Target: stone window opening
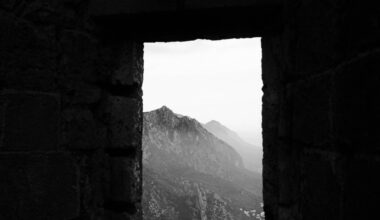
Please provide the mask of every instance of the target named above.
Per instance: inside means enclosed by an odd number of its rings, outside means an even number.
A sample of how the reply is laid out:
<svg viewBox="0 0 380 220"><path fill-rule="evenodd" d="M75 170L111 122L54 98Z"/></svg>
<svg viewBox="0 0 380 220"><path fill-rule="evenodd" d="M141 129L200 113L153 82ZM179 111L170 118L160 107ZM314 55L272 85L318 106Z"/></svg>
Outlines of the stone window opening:
<svg viewBox="0 0 380 220"><path fill-rule="evenodd" d="M265 215L267 220L290 219L373 219L378 213L380 179L373 172L379 170L379 101L379 11L375 1L352 1L212 0L130 0L48 1L37 0L33 1L0 1L0 88L0 219L68 219L73 220L114 219L129 219L140 220L142 216L142 144L143 108L142 104L143 60L143 42L161 42L207 39L215 40L228 38L261 37L263 93L262 104L263 168L263 191Z"/></svg>
<svg viewBox="0 0 380 220"><path fill-rule="evenodd" d="M190 113L195 112L194 107L187 108L176 97L180 96L185 100L196 103L198 107L212 108L216 113L220 105L217 100L214 108L203 100L200 92L203 91L204 96L212 97L216 100L220 97L213 90L223 94L229 91L230 95L223 96L230 106L236 105L235 110L229 109L229 114L239 114L237 109L245 107L252 111L249 115L242 109L241 114L246 115L246 120L250 120L253 115L261 115L261 98L260 92L262 88L261 83L257 84L256 81L261 82L261 47L260 39L230 39L217 41L199 41L201 40L183 42L149 43L144 45L144 64L143 103L148 101L149 105L144 105L144 120L148 121L143 130L143 148L149 145L150 152L145 155L143 149L143 172L144 192L142 209L147 212L144 216L149 218L158 217L172 219L179 219L173 211L165 214L159 213L160 209L164 210L175 209L172 203L165 204L169 207L162 207L163 200L157 201L158 197L144 202L146 194L153 193L154 189L162 187L156 179L152 178L152 166L150 160L154 159L152 148L156 149L153 138L158 136L161 131L157 131L158 120L174 120L178 123L182 123L183 117L193 117L197 120L196 116ZM243 207L234 208L240 215L257 219L264 219L261 179L262 161L262 150L260 142L258 149L240 149L247 146L256 147L248 144L245 140L237 135L238 140L248 145L242 146L221 136L217 137L227 140L229 146L236 145L232 147L241 157L242 154L245 167L249 166L250 172L254 171L256 180L252 180L252 183L244 183L253 187L260 196L251 194L252 203L258 203L250 209L246 203ZM159 124L175 133L166 137L164 131L159 139L168 145L173 144L173 137L182 138L177 129L165 124ZM251 136L256 135L261 137L261 118L255 120L258 126L258 131L254 131L251 124ZM224 127L225 126L216 121L211 121L209 125L199 117L197 122L205 122L204 126L210 126L211 130L215 126ZM250 105L241 105L245 101L235 98L239 95L246 98L245 102L253 102L260 107L256 110ZM219 55L225 53L225 57L229 57L229 61L221 55L218 57L210 51L200 49L199 45L209 47L211 51L218 51ZM201 61L209 62L214 65L225 66L220 68L211 68ZM205 73L199 75L200 69L217 73L213 75ZM215 87L211 85L204 91L203 86L207 84L221 84ZM191 90L191 96L183 91ZM174 111L170 103L177 105ZM165 166L156 162L156 167ZM175 185L180 188L180 183L171 183ZM250 89L241 89L241 87L253 87ZM213 136L212 131L203 128ZM227 70L235 77L228 76ZM189 68L197 64L199 68ZM186 84L192 84L191 88L187 88ZM237 68L244 65L246 69ZM240 92L230 92L235 89ZM234 51L231 47L238 47ZM260 51L257 53L246 51ZM194 93L194 89L201 91ZM160 98L165 96L174 98ZM144 129L149 131L145 135ZM160 50L168 53L159 53ZM196 57L190 54L197 53ZM179 56L185 56L182 60ZM259 95L251 95L256 92ZM261 203L257 202L260 197ZM257 75L253 78L251 74ZM181 114L188 112L185 116ZM159 60L154 63L154 59ZM237 116L240 120L242 116ZM225 127L229 131L235 132ZM223 82L227 79L228 83ZM163 115L167 118L162 119ZM192 123L187 125L191 127ZM216 216L207 216L211 218ZM201 53L205 53L204 57Z"/></svg>

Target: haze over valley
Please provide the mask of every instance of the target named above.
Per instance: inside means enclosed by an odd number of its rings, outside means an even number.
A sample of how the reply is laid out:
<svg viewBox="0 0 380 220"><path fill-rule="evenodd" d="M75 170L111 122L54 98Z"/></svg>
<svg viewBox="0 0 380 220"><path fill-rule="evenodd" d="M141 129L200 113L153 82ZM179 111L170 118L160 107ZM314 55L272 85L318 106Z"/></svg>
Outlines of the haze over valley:
<svg viewBox="0 0 380 220"><path fill-rule="evenodd" d="M143 134L143 205L144 219L212 219L232 219L236 220L255 219L264 219L264 214L262 208L262 192L261 174L246 169L243 158L234 148L208 131L205 127L220 128L213 122L203 125L193 118L177 114L164 105L159 109L144 113ZM219 136L226 140L233 141L239 140L231 138L229 133L224 134L220 132Z"/></svg>
<svg viewBox="0 0 380 220"><path fill-rule="evenodd" d="M247 220L251 219L264 220L262 192L262 153L261 118L262 81L261 76L261 47L259 38L252 39L235 39L215 41L199 40L184 42L144 43L144 68L143 99L144 105L143 128L143 215L145 220Z"/></svg>
<svg viewBox="0 0 380 220"><path fill-rule="evenodd" d="M206 123L215 120L234 131L247 142L256 146L262 147L261 122L262 91L261 66L261 45L260 38L253 38L249 39L234 39L213 41L207 40L199 40L184 42L156 43L144 43L144 76L143 91L144 111L149 111L160 108L163 104L169 106L173 111L196 118L199 122Z"/></svg>

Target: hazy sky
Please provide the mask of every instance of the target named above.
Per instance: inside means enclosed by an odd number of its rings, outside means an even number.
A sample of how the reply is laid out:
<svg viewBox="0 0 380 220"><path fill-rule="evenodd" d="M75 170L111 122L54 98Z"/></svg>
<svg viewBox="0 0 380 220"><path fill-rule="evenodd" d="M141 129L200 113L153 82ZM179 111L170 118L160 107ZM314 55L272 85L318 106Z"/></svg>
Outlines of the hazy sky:
<svg viewBox="0 0 380 220"><path fill-rule="evenodd" d="M184 42L158 43L145 43L144 54L144 76L143 91L144 111L153 110L165 105L177 113L192 117L203 123L213 120L217 120L236 132L246 140L256 145L261 145L261 100L262 96L261 63L261 47L259 38L252 39L236 39L217 41L200 40Z"/></svg>

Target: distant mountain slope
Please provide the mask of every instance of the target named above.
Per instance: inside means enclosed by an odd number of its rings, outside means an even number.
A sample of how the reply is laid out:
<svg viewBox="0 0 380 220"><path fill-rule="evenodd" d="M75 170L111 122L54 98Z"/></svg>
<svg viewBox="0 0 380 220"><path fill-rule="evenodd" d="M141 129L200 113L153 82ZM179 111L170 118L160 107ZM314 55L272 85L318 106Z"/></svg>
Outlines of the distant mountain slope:
<svg viewBox="0 0 380 220"><path fill-rule="evenodd" d="M251 219L258 219L252 210L258 213L262 211L260 204L262 200L261 175L244 169L242 158L232 147L209 132L195 119L173 113L170 109L165 106L154 111L144 113L143 136L143 205L144 219L222 219L240 220Z"/></svg>
<svg viewBox="0 0 380 220"><path fill-rule="evenodd" d="M261 173L262 169L262 148L257 146L252 145L246 142L235 132L231 130L217 121L213 120L203 125L206 129L220 139L224 141L231 146L242 156L244 164L246 168L252 171L259 172Z"/></svg>
<svg viewBox="0 0 380 220"><path fill-rule="evenodd" d="M208 132L201 124L194 119L184 116L178 116L165 106L155 111L144 113L144 125L143 150L144 152L143 161L148 161L156 169L167 171L174 168L190 167L200 172L218 176L227 179L233 179L232 173L239 169L243 168L243 164L241 156L230 146L213 135Z"/></svg>

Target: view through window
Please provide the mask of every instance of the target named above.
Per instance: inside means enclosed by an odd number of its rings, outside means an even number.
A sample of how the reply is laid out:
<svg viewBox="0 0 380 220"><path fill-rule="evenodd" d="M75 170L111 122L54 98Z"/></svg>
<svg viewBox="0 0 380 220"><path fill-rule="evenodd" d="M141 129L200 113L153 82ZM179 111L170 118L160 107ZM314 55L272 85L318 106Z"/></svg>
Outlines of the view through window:
<svg viewBox="0 0 380 220"><path fill-rule="evenodd" d="M158 43L145 43L144 48L144 80L143 89L144 115L143 138L143 219L265 219L263 208L261 171L262 167L261 102L262 95L261 64L261 47L259 38L252 39L235 39L215 41L199 40L184 42Z"/></svg>

